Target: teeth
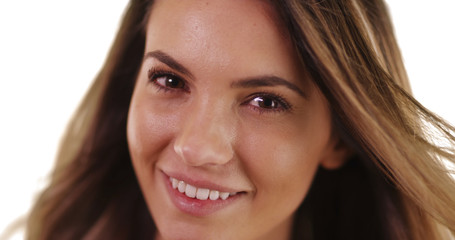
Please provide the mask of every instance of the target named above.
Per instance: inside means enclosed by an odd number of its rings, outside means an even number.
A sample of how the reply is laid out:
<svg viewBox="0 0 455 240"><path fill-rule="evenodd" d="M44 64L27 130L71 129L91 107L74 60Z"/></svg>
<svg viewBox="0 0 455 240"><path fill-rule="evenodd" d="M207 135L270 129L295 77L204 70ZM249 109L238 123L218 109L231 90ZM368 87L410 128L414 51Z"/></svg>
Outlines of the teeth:
<svg viewBox="0 0 455 240"><path fill-rule="evenodd" d="M210 200L217 200L219 197L219 191L213 190L211 191L210 192Z"/></svg>
<svg viewBox="0 0 455 240"><path fill-rule="evenodd" d="M173 189L177 189L179 192L184 193L187 197L192 198L196 198L200 200L205 200L209 199L212 200L216 200L220 199L225 200L231 196L233 196L237 194L236 192L231 193L227 192L220 192L216 190L212 190L204 188L198 188L189 184L185 183L184 181L180 181L176 179L171 177L170 180Z"/></svg>
<svg viewBox="0 0 455 240"><path fill-rule="evenodd" d="M187 183L185 192L186 196L187 196L191 198L195 198L196 194L197 188L189 184L188 185Z"/></svg>
<svg viewBox="0 0 455 240"><path fill-rule="evenodd" d="M220 194L220 198L223 200L225 200L229 197L229 193L227 192L221 192Z"/></svg>
<svg viewBox="0 0 455 240"><path fill-rule="evenodd" d="M199 188L197 191L197 196L196 194L197 199L202 200L207 200L209 195L210 190L209 189Z"/></svg>
<svg viewBox="0 0 455 240"><path fill-rule="evenodd" d="M175 190L178 186L178 182L179 184L178 180L177 180L173 178L171 178L172 186Z"/></svg>
<svg viewBox="0 0 455 240"><path fill-rule="evenodd" d="M178 186L178 188L179 192L184 193L186 188L186 186L185 182L181 181L179 181Z"/></svg>

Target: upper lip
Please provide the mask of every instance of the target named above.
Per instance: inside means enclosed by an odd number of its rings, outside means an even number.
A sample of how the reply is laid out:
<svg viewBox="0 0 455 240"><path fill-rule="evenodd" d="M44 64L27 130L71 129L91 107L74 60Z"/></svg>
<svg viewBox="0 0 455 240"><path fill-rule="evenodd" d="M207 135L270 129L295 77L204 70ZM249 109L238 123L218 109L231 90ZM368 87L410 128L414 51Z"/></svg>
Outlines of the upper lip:
<svg viewBox="0 0 455 240"><path fill-rule="evenodd" d="M220 185L206 179L200 178L196 178L189 176L185 174L173 172L166 172L162 171L166 176L174 178L180 181L184 181L186 183L198 188L204 188L212 190L216 190L220 192L225 192L234 193L245 192L247 191L236 189L231 187Z"/></svg>

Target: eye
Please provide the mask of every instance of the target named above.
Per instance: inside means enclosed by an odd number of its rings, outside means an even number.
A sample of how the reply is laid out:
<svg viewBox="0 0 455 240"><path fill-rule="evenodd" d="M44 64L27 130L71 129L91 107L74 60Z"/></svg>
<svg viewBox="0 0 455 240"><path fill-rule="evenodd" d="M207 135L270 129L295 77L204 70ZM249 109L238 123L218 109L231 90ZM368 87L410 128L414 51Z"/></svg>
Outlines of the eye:
<svg viewBox="0 0 455 240"><path fill-rule="evenodd" d="M151 82L160 90L171 91L182 90L187 91L187 87L185 81L181 78L172 73L168 72L159 71L151 69L148 74L150 82Z"/></svg>
<svg viewBox="0 0 455 240"><path fill-rule="evenodd" d="M291 105L282 97L274 94L266 93L260 93L253 95L246 103L254 109L262 112L267 111L274 111L272 112L289 110L291 109Z"/></svg>
<svg viewBox="0 0 455 240"><path fill-rule="evenodd" d="M272 98L259 96L260 97L256 97L251 101L251 105L262 108L269 109L274 109L278 107L279 107L280 104L275 100L273 99Z"/></svg>
<svg viewBox="0 0 455 240"><path fill-rule="evenodd" d="M163 87L170 88L183 88L185 87L185 83L180 79L174 76L164 75L165 76L160 76L155 78L155 82Z"/></svg>

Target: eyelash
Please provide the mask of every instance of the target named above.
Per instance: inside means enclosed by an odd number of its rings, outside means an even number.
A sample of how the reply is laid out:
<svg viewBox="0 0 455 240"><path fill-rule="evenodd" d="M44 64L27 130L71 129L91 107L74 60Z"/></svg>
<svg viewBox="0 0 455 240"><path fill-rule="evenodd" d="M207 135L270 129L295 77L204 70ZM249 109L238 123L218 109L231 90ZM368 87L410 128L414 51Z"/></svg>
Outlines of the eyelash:
<svg viewBox="0 0 455 240"><path fill-rule="evenodd" d="M159 90L157 91L171 92L175 92L180 91L189 92L189 90L185 81L180 77L172 72L158 69L154 68L150 68L148 72L148 78L151 83ZM172 79L175 79L183 83L183 88L173 88L164 86L158 83L157 84L157 79L161 77L164 77Z"/></svg>
<svg viewBox="0 0 455 240"><path fill-rule="evenodd" d="M245 101L240 105L244 105L261 114L266 113L276 113L290 111L293 109L292 105L282 96L279 94L263 91L265 92L257 92L248 96L246 101ZM164 91L165 93L169 93L181 91L186 92L190 92L190 90L188 89L186 81L177 75L172 72L155 68L151 68L148 72L148 79L158 91ZM166 77L171 79L175 79L184 83L183 88L175 88L167 87L157 83L157 79L161 77ZM256 98L260 98L272 100L275 104L279 104L276 108L265 108L251 105L251 101L255 100Z"/></svg>
<svg viewBox="0 0 455 240"><path fill-rule="evenodd" d="M265 113L277 113L289 111L292 111L293 107L292 106L284 97L279 94L268 92L257 92L247 97L247 100L241 105L246 105L252 109L260 113L260 114ZM250 102L257 98L265 98L274 101L277 105L278 103L278 107L274 108L264 108L256 106L251 105Z"/></svg>

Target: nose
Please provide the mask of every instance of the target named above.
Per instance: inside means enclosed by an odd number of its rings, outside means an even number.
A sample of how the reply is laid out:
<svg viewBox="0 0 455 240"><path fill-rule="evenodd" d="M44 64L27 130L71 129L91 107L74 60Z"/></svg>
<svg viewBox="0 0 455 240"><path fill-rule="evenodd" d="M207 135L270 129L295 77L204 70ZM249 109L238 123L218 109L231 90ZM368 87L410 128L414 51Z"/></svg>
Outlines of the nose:
<svg viewBox="0 0 455 240"><path fill-rule="evenodd" d="M232 146L235 133L232 114L226 106L221 101L217 103L206 101L195 105L189 109L188 113L182 121L182 126L179 130L174 145L174 150L186 164L191 166L220 165L225 164L233 158L234 152Z"/></svg>

